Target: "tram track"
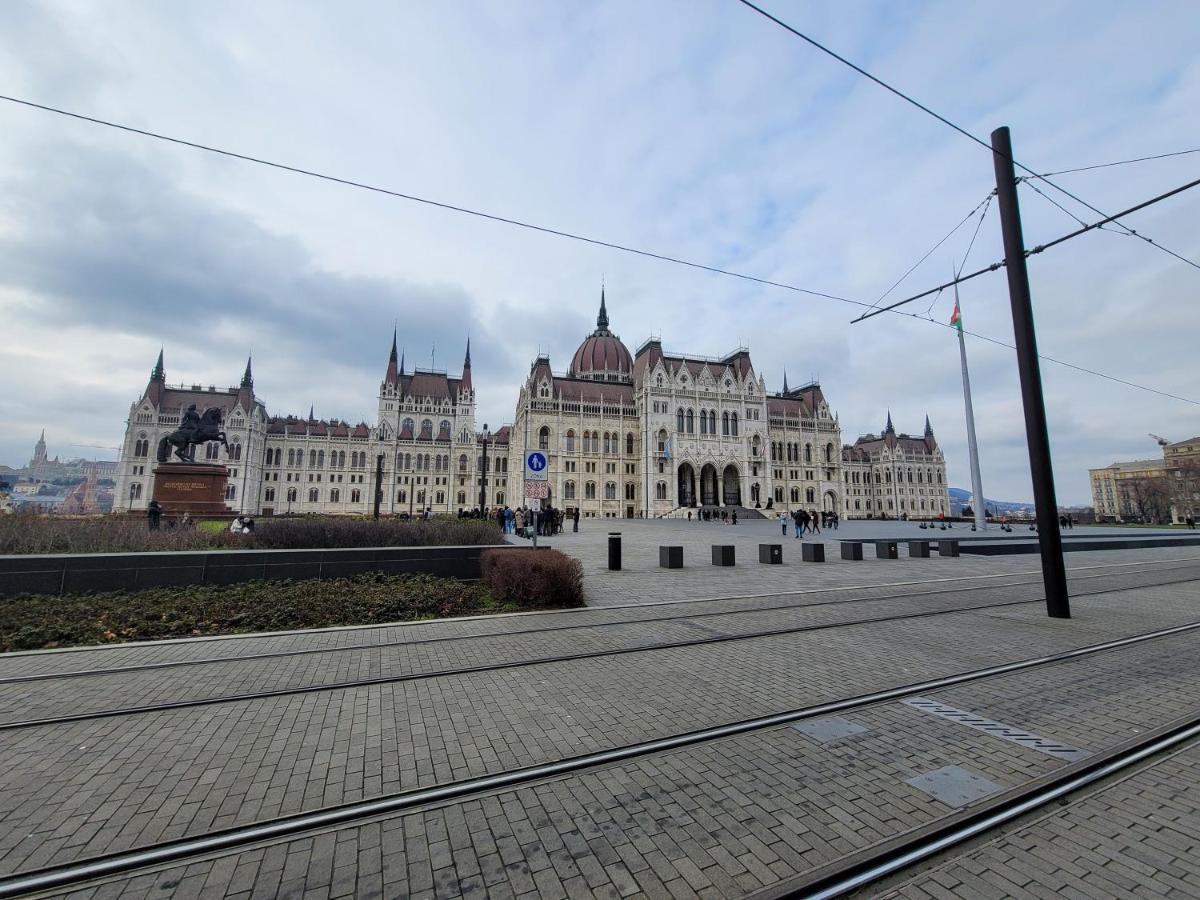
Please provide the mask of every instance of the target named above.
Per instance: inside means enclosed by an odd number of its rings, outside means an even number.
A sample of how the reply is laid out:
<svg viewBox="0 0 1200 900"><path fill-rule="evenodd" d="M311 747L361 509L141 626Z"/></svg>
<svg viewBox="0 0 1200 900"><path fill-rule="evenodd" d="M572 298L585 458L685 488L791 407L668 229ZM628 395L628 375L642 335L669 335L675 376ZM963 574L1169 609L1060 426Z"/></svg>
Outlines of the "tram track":
<svg viewBox="0 0 1200 900"><path fill-rule="evenodd" d="M0 686L52 680L129 674L141 672L287 658L461 642L577 631L762 613L791 609L814 609L845 604L925 597L1040 584L1042 579L1040 571L1000 576L969 576L961 580L997 577L1025 578L1019 581L953 586L915 594L911 591L872 596L845 597L808 603L784 603L730 610L721 610L600 622L585 622L500 632L375 642L363 642L341 646L300 648L238 655L201 657L193 659L167 660L127 665L0 676ZM1089 568L1128 568L1153 565L1153 572L1169 572L1200 567L1200 556L1170 561L1179 565L1140 562L1111 564ZM1138 574L1142 569L1132 572L1110 572L1082 575L1068 574L1068 580L1079 581ZM712 599L704 602L715 602L808 594L811 590ZM867 591L873 588L866 586L832 588L814 593L828 593L852 590ZM95 650L136 649L136 645L125 644L80 649ZM945 583L945 578L936 581L910 583L902 586ZM880 585L873 589L886 588L891 585Z"/></svg>
<svg viewBox="0 0 1200 900"><path fill-rule="evenodd" d="M147 845L139 848L98 854L82 860L37 868L0 878L0 898L70 888L116 878L150 868L226 855L320 831L355 825L522 786L552 778L794 723L800 720L854 710L933 691L1068 662L1200 630L1200 620L1180 625L1107 641L1052 654L1032 657L806 706L552 761L390 794ZM1117 770L1111 767L1132 765L1154 753L1200 735L1200 719L1176 727L1168 733L1160 730L1121 750L1120 755L1105 754L1069 767L1054 777L1038 780L1036 794L1019 788L1020 796L1009 794L1000 799L1015 804L1036 801L1043 804ZM844 880L815 886L810 878L792 894L785 890L771 896L836 896L870 882ZM882 850L901 861L918 849L927 856L945 848L942 837L923 832L910 840L923 842L920 848L885 842ZM964 828L995 827L987 817L969 823L951 816L946 827ZM855 878L877 867L856 858ZM998 812L989 806L970 815Z"/></svg>
<svg viewBox="0 0 1200 900"><path fill-rule="evenodd" d="M0 733L126 716L142 715L230 703L261 700L315 693L349 690L376 685L423 681L438 678L470 675L537 666L754 640L852 627L1027 605L1043 601L1042 596L971 605L869 617L837 622L808 624L731 634L692 638L525 659L430 670L214 696L104 709L0 723ZM1078 591L1074 596L1090 596L1132 589L1123 584L1090 591ZM1161 586L1198 580L1200 572L1194 572L1189 577L1156 581L1140 587ZM1082 576L1076 580L1122 577L1145 573L1124 573L1118 577L1111 574ZM936 596L950 592L942 591L917 597ZM1000 586L989 585L987 589L995 589ZM810 605L796 607L807 610ZM869 600L896 599L888 597Z"/></svg>

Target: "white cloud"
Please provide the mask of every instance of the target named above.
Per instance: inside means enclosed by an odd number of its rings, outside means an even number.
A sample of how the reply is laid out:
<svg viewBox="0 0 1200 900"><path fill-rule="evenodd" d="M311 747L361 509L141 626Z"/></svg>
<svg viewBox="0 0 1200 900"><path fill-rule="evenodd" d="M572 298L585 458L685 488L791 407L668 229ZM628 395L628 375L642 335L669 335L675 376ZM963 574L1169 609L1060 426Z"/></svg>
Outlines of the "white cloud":
<svg viewBox="0 0 1200 900"><path fill-rule="evenodd" d="M251 154L871 301L993 187L989 154L733 2L704 3L354 5L354 16L320 3L38 4L12 6L0 44L0 81L14 93ZM562 368L594 318L600 275L605 275L614 327L632 348L654 332L672 347L713 355L744 341L774 387L786 366L793 384L819 374L848 436L879 428L889 406L899 428L918 431L928 410L959 484L967 481L957 351L951 331L892 316L849 327L854 308L496 225L0 104L7 198L0 210L0 310L13 351L0 360L5 421L15 425L0 441L0 459L22 462L43 422L66 442L113 444L161 342L172 378L228 384L254 349L256 383L272 409L369 418L393 318L411 357L456 363L470 328L483 421L510 419L518 385L539 345ZM1021 159L1051 169L1200 145L1196 18L1190 4L1068 4L797 7L776 2L778 12L979 134L1009 123ZM1199 273L1131 239L1101 233L1061 246L1030 263L1042 351L1193 398L1200 395L1194 348ZM1182 437L1200 432L1200 410L1047 364L1044 377L1061 500L1087 500L1086 467L1156 451L1146 431ZM970 342L987 494L1030 496L1019 393L1011 350ZM1061 178L1102 210L1112 211L1188 179L1196 160L1185 158ZM1200 256L1190 194L1139 215L1137 227L1192 258ZM1003 274L964 286L968 328L1012 340ZM1023 192L1029 244L1071 229L1067 216ZM943 279L968 236L960 233L896 291L896 298ZM971 257L979 265L1002 256L994 208ZM205 307L218 324L195 352L187 347ZM941 297L930 314L945 322L950 302Z"/></svg>

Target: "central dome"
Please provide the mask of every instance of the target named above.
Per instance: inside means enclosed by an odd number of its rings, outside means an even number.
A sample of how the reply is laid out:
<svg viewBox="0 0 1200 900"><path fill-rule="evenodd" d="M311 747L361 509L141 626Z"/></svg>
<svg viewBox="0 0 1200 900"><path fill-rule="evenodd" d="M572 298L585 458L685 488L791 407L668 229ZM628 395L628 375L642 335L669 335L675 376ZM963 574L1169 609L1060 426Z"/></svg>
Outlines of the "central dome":
<svg viewBox="0 0 1200 900"><path fill-rule="evenodd" d="M617 336L610 331L603 289L596 330L579 346L573 357L567 373L569 377L599 380L613 380L626 381L632 377L633 362L630 352Z"/></svg>

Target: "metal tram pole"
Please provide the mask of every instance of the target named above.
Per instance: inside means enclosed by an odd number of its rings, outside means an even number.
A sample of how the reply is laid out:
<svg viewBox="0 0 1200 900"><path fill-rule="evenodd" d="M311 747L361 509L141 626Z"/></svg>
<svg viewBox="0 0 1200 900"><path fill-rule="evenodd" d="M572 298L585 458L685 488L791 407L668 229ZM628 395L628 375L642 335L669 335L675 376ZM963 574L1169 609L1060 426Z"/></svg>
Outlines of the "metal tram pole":
<svg viewBox="0 0 1200 900"><path fill-rule="evenodd" d="M379 454L376 458L376 463L373 505L373 519L378 520L380 516L380 507L382 496L383 455Z"/></svg>
<svg viewBox="0 0 1200 900"><path fill-rule="evenodd" d="M483 426L482 437L482 448L481 471L479 503L479 512L482 517L486 506L486 489L488 462L488 448L490 433L486 422Z"/></svg>
<svg viewBox="0 0 1200 900"><path fill-rule="evenodd" d="M1048 616L1058 618L1070 618L1070 609L1052 468L1047 424L1037 348L1010 135L1007 126L992 131L991 137L999 213L1001 224L1030 461Z"/></svg>

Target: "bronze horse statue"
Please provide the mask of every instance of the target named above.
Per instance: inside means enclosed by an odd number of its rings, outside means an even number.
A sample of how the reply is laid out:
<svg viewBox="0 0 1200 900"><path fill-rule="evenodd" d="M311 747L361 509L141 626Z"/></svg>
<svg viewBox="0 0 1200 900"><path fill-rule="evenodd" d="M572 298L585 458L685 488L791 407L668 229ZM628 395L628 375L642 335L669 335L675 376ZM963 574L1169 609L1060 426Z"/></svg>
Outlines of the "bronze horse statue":
<svg viewBox="0 0 1200 900"><path fill-rule="evenodd" d="M228 456L229 450L225 432L220 428L223 423L222 411L217 407L206 409L202 415L197 413L195 405L191 405L183 414L179 428L161 438L158 446L157 457L158 462L163 463L168 461L171 447L175 447L175 455L181 462L194 462L195 450L196 445L212 441L219 441L224 447Z"/></svg>

